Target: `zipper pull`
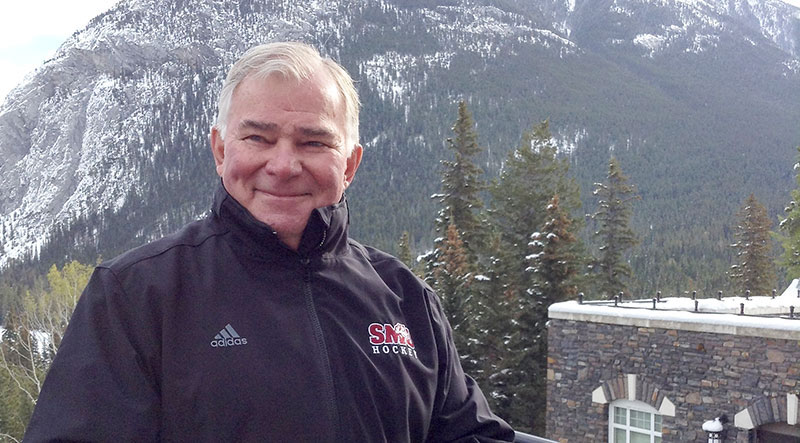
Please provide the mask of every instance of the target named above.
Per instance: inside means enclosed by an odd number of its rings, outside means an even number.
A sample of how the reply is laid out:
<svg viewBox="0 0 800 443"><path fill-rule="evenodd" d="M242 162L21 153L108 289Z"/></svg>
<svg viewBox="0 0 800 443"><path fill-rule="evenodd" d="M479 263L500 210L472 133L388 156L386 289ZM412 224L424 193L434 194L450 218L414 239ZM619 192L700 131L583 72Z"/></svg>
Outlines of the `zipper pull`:
<svg viewBox="0 0 800 443"><path fill-rule="evenodd" d="M303 280L306 284L310 283L312 271L309 265L310 263L310 258L306 256L307 257L301 257L300 261L303 268Z"/></svg>

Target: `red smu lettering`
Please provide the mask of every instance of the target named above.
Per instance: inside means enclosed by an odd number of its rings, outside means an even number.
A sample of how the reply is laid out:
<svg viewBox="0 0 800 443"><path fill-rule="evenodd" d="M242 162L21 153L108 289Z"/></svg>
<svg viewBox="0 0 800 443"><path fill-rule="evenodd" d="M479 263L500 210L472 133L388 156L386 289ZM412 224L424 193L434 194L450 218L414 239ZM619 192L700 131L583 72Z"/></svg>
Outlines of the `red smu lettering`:
<svg viewBox="0 0 800 443"><path fill-rule="evenodd" d="M373 345L400 345L414 348L414 345L407 327L400 323L394 325L386 324L373 323L369 325L370 343Z"/></svg>
<svg viewBox="0 0 800 443"><path fill-rule="evenodd" d="M385 343L385 337L383 331L383 325L378 323L372 323L369 327L370 339L370 343L374 345L379 345Z"/></svg>

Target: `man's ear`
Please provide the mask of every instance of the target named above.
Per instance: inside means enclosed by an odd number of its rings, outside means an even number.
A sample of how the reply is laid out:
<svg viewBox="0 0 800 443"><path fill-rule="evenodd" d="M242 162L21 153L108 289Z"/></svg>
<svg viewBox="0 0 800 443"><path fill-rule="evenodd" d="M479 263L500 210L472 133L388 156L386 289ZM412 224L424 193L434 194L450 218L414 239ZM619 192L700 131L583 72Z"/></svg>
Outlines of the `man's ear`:
<svg viewBox="0 0 800 443"><path fill-rule="evenodd" d="M363 153L363 149L360 144L356 144L347 160L347 165L346 167L344 181L345 179L345 190L352 183L353 179L358 168L361 162Z"/></svg>
<svg viewBox="0 0 800 443"><path fill-rule="evenodd" d="M215 126L211 128L210 141L211 148L214 159L217 173L221 178L223 174L223 166L225 154L225 149L224 140L218 128Z"/></svg>

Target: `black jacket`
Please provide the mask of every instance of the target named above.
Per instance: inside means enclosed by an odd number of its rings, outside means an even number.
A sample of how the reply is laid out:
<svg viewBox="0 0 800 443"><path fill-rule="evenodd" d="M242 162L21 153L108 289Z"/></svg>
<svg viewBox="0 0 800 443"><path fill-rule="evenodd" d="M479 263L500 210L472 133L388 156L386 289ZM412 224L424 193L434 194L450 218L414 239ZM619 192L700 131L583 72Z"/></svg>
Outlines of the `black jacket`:
<svg viewBox="0 0 800 443"><path fill-rule="evenodd" d="M313 212L297 252L286 248L267 226L256 220L220 186L211 215L170 236L136 249L98 266L79 302L43 388L24 441L34 442L61 439L108 441L326 441L344 442L469 441L513 440L513 430L491 413L479 388L462 371L448 325L436 295L396 259L347 238L348 215L345 202Z"/></svg>

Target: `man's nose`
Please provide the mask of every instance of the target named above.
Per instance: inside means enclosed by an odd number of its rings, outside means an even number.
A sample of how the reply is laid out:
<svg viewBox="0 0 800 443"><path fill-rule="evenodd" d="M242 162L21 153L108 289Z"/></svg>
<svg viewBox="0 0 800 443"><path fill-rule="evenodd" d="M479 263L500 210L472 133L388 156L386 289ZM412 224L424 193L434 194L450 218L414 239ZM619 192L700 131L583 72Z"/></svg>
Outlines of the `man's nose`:
<svg viewBox="0 0 800 443"><path fill-rule="evenodd" d="M265 166L268 173L274 175L281 177L290 177L299 174L302 168L301 160L298 151L293 144L287 141L279 141L271 150L271 154Z"/></svg>

